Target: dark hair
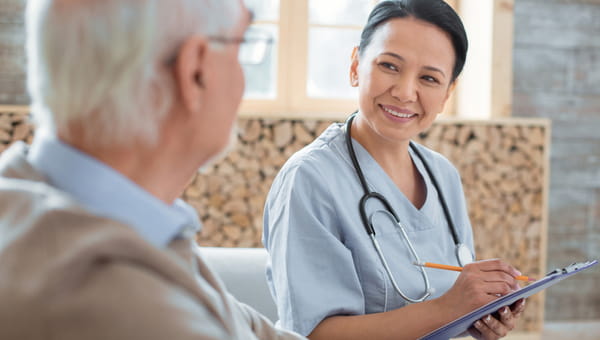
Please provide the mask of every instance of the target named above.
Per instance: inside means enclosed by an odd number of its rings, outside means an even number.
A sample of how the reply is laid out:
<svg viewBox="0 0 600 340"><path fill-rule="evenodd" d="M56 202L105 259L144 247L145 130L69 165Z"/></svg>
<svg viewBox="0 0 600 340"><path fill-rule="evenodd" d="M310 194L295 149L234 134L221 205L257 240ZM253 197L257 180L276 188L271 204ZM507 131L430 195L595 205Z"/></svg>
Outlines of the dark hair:
<svg viewBox="0 0 600 340"><path fill-rule="evenodd" d="M371 12L361 35L361 39L358 52L362 53L370 43L375 32L379 26L391 19L411 17L427 22L434 25L450 35L455 53L455 62L452 77L453 82L461 72L465 63L468 46L467 36L461 20L455 11L443 0L387 0L377 4Z"/></svg>

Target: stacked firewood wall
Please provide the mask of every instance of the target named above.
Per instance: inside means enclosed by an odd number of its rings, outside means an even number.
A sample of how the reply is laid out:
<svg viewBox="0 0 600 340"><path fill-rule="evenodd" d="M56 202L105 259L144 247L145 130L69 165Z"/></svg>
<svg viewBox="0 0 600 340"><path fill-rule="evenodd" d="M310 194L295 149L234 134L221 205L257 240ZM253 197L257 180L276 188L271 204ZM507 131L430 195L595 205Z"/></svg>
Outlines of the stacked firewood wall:
<svg viewBox="0 0 600 340"><path fill-rule="evenodd" d="M548 139L549 125L531 122L523 124L514 121L507 124L474 123L456 124L450 123L436 124L418 141L445 155L457 168L461 175L469 212L470 219L474 232L477 259L503 258L523 272L535 277L545 276L547 220L547 180L549 143ZM540 331L543 322L544 294L537 294L527 300L528 306L518 329L530 331Z"/></svg>
<svg viewBox="0 0 600 340"><path fill-rule="evenodd" d="M198 174L184 194L184 199L198 209L203 223L203 228L199 236L199 243L206 246L247 247L261 247L262 215L266 196L275 176L285 161L295 152L313 140L331 123L328 122L256 119L239 119L239 137L237 143L223 160Z"/></svg>
<svg viewBox="0 0 600 340"><path fill-rule="evenodd" d="M439 121L416 140L421 143L445 155L457 168L461 175L475 237L477 259L504 258L525 273L536 277L543 276L546 250L546 207L548 159L548 141L549 125L544 121L511 120L502 122ZM287 158L314 139L332 122L315 120L240 119L238 140L226 157L196 175L182 197L197 209L204 227L197 237L202 246L261 247L262 217L265 197L275 176ZM31 141L32 131L25 114L16 112L0 112L0 152L17 140ZM538 294L528 300L528 306L519 330L540 330L543 318L543 294Z"/></svg>
<svg viewBox="0 0 600 340"><path fill-rule="evenodd" d="M472 122L438 122L416 140L449 158L461 174L475 237L477 259L502 258L512 263L523 272L538 277L544 274L546 230L545 205L548 148L547 139L548 127L545 123L529 121L504 123ZM203 229L198 237L199 243L206 246L261 247L262 215L265 198L275 175L288 157L318 136L332 122L328 121L296 120L241 119L237 145L227 157L196 177L184 195L186 200L196 206L204 223ZM543 317L543 296L539 294L528 300L528 308L519 328L523 330L540 330Z"/></svg>
<svg viewBox="0 0 600 340"><path fill-rule="evenodd" d="M23 141L30 143L33 137L33 128L29 121L27 114L14 110L9 111L0 112L0 152L4 151L7 148L15 141Z"/></svg>

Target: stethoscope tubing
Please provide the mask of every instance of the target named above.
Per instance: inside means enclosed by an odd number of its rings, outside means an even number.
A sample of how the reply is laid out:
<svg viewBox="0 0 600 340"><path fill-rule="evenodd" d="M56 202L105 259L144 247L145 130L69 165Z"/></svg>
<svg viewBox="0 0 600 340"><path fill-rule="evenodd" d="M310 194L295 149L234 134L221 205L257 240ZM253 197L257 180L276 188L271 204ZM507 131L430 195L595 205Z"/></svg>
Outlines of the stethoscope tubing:
<svg viewBox="0 0 600 340"><path fill-rule="evenodd" d="M350 157L364 192L364 195L359 204L362 206L368 198L375 197L382 202L385 206L394 216L398 220L400 220L385 197L379 193L369 190L369 188L359 163L352 143L351 132L351 125L356 113L353 113L348 119L346 123L346 143L349 150ZM453 240L456 246L461 244L457 234L456 227L451 216L450 211L444 196L440 188L439 184L430 167L421 152L411 140L409 144L413 151L421 161L436 191L446 219L449 225ZM367 216L363 217L361 212L361 218L368 234L375 234L375 230L371 227L367 227L368 223Z"/></svg>
<svg viewBox="0 0 600 340"><path fill-rule="evenodd" d="M394 209L384 196L379 193L369 190L366 180L359 163L352 143L351 130L352 122L356 114L356 112L348 118L346 125L346 142L351 160L361 185L363 189L364 193L359 202L359 213L364 227L372 242L378 256L390 280L395 291L405 300L411 303L416 303L424 301L431 296L433 291L430 285L428 277L424 268L419 266L425 285L425 293L421 297L414 299L409 297L399 288L377 240L375 230L366 213L366 203L369 199L373 198L379 201L384 205L385 209L380 211L387 213L397 224L411 253L417 262L421 261ZM461 265L464 265L460 255L461 251L464 246L460 242L445 199L440 189L439 185L423 155L411 141L409 145L422 162L429 177L436 190L452 235L456 248L457 257Z"/></svg>
<svg viewBox="0 0 600 340"><path fill-rule="evenodd" d="M453 240L456 246L459 246L461 243L458 237L455 225L452 218L450 213L449 208L441 190L440 191L440 186L429 165L425 160L421 152L411 140L409 145L413 151L421 161L431 181L437 192L446 220L449 225Z"/></svg>

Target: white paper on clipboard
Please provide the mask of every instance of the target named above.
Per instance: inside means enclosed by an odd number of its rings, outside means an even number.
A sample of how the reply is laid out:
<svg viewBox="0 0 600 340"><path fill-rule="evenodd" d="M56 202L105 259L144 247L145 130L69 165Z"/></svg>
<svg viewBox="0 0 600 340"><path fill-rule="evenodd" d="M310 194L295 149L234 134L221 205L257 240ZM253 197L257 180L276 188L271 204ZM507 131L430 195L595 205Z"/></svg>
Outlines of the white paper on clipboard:
<svg viewBox="0 0 600 340"><path fill-rule="evenodd" d="M463 316L431 332L420 339L423 340L430 340L447 339L458 336L466 331L476 321L492 313L497 311L501 308L512 304L522 298L526 298L559 282L567 278L591 267L597 264L599 260L593 260L585 262L575 263L564 268L557 269L549 273L543 278L520 289L509 294L503 296Z"/></svg>

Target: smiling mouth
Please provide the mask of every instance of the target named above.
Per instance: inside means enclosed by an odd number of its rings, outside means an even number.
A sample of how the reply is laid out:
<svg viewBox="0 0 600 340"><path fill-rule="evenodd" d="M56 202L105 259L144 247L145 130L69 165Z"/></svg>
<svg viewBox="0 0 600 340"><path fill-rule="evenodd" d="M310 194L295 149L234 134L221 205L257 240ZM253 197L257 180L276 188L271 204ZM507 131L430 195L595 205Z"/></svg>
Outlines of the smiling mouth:
<svg viewBox="0 0 600 340"><path fill-rule="evenodd" d="M381 106L382 109L387 112L396 117L403 118L411 118L417 115L414 113L400 113L385 107Z"/></svg>

